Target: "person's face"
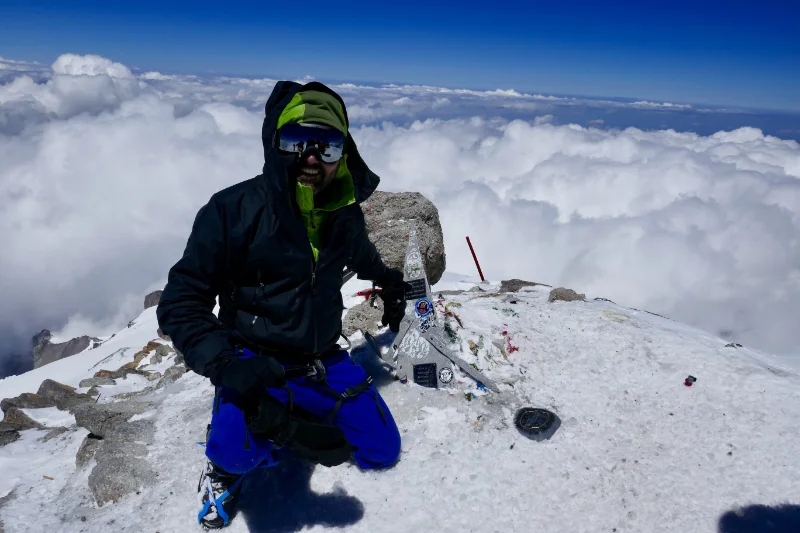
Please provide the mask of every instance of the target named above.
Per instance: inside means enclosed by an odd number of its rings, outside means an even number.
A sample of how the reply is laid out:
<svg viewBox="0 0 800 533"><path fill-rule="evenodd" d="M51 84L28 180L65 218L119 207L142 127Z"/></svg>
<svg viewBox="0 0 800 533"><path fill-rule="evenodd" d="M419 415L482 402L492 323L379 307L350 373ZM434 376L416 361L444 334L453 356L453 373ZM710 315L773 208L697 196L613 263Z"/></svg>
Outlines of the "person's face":
<svg viewBox="0 0 800 533"><path fill-rule="evenodd" d="M298 172L297 181L302 184L311 187L315 195L325 189L334 178L338 169L339 161L328 163L321 161L317 156L312 153L306 153L300 160L298 164Z"/></svg>

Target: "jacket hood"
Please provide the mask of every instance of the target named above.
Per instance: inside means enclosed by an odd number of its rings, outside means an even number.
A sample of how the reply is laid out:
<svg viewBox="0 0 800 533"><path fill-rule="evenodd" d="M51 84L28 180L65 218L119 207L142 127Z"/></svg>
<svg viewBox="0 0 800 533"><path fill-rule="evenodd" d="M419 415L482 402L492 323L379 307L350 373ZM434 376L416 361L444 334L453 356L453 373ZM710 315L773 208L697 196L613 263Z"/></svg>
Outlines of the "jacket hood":
<svg viewBox="0 0 800 533"><path fill-rule="evenodd" d="M343 161L352 178L356 203L364 202L376 189L380 182L380 178L370 170L361 157L349 131L349 121L344 101L336 92L320 82L301 84L290 81L278 81L265 106L265 116L262 128L262 138L265 160L263 176L270 188L291 195L295 188L295 182L289 183L287 169L295 159L294 155L281 154L275 147L275 137L280 119L285 124L288 115L283 112L288 108L293 109L298 108L298 94L309 92L317 93L317 97L313 99L315 105L324 104L328 94L341 104L341 115L338 109L334 111L337 115L336 124L329 124L341 129L343 119L346 136ZM320 112L315 121L326 122L318 117L331 116L331 110L311 107L306 111L306 116L315 112ZM329 109L337 106L327 105Z"/></svg>

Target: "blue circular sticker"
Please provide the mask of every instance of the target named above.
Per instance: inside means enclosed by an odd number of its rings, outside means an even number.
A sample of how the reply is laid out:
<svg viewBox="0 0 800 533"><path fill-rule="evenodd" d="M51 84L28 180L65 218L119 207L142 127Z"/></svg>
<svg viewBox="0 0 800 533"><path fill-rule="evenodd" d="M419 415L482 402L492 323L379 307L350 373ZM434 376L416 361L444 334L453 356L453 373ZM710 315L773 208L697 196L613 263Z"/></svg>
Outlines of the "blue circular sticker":
<svg viewBox="0 0 800 533"><path fill-rule="evenodd" d="M429 315L433 310L433 305L431 301L427 298L421 298L415 302L415 310L417 315L421 317L425 317Z"/></svg>

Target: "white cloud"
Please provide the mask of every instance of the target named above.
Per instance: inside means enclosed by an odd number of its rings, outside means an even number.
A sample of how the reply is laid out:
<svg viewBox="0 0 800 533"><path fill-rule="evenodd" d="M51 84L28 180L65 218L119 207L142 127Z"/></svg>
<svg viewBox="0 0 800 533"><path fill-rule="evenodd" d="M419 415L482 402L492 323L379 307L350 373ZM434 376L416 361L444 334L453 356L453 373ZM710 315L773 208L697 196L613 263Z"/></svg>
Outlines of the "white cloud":
<svg viewBox="0 0 800 533"><path fill-rule="evenodd" d="M471 236L485 273L494 279L517 277L566 286L705 327L713 332L732 330L739 341L782 353L796 349L800 338L793 321L800 313L800 145L747 128L707 136L673 131L611 130L554 124L552 115L513 121L491 113L525 97L415 86L364 87L348 84L337 86L346 101L363 157L382 178L382 190L418 190L438 204L444 228L450 271L472 272L473 265L463 237ZM58 60L47 80L38 82L25 73L0 86L0 129L4 112L19 125L0 136L0 282L0 329L26 338L42 328L63 329L59 334L102 334L120 327L139 313L145 292L163 285L168 270L182 252L195 213L213 192L258 174L262 164L260 133L263 105L276 81L146 74L136 79L124 66L105 60L72 57ZM436 105L457 117L418 120Z"/></svg>
<svg viewBox="0 0 800 533"><path fill-rule="evenodd" d="M151 71L145 73L140 76L141 79L146 80L154 80L165 81L178 79L178 77L169 75L165 75L159 72L155 71Z"/></svg>
<svg viewBox="0 0 800 533"><path fill-rule="evenodd" d="M57 75L80 76L93 76L106 75L113 78L119 78L132 79L133 76L130 70L125 66L102 57L94 55L81 56L73 54L64 54L57 59L52 66L53 72Z"/></svg>
<svg viewBox="0 0 800 533"><path fill-rule="evenodd" d="M796 171L800 153L798 143L765 136L756 130L742 129L706 137L669 131L649 132L633 129L617 132L514 121L497 127L479 119L417 122L409 128L365 128L357 132L363 157L376 166L387 190L420 190L440 207L450 269L464 272L474 268L463 237L470 234L486 274L495 279L515 276L553 284L561 284L633 306L649 309L718 332L729 329L741 340L779 352L796 350L800 337L791 324L800 311L800 247L795 237L800 231L800 175Z"/></svg>
<svg viewBox="0 0 800 533"><path fill-rule="evenodd" d="M652 102L646 101L636 101L631 104L632 106L642 108L669 109L691 109L693 106L686 104L676 104L667 102L661 103Z"/></svg>

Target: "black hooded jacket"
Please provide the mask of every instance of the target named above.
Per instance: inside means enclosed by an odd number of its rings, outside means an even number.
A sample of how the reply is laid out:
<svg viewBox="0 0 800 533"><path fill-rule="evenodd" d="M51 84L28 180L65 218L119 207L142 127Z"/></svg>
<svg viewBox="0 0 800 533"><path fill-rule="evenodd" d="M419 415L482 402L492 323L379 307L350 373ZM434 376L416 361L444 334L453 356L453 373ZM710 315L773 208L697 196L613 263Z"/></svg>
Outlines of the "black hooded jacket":
<svg viewBox="0 0 800 533"><path fill-rule="evenodd" d="M266 105L262 132L265 160L263 174L216 193L198 212L183 256L171 269L157 311L159 325L185 357L186 363L192 370L211 379L216 384L219 370L235 352L236 344L264 349L285 362L303 363L336 345L341 333L343 271L346 266L362 279L381 280L388 271L368 237L363 214L359 205L373 193L381 180L364 163L349 132L345 144L348 167L353 178L356 202L332 212L320 234L319 256L316 264L305 227L298 213L294 193L296 184L288 171L296 156L280 154L275 148L273 140L277 122L282 111L297 92L309 90L328 92L344 103L335 92L317 81L304 85L282 80L275 87ZM212 313L218 295L220 307L218 318Z"/></svg>

